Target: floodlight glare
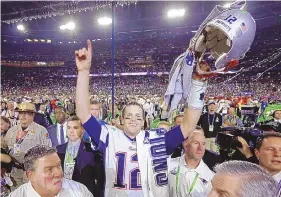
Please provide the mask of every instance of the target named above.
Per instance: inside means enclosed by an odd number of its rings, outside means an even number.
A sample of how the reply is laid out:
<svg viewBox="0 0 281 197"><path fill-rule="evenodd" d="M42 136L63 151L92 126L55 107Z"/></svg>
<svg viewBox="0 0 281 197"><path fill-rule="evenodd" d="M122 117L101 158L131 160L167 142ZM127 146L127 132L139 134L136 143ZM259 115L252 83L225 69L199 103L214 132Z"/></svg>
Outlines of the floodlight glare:
<svg viewBox="0 0 281 197"><path fill-rule="evenodd" d="M65 25L61 25L60 28L62 30L66 29L66 26Z"/></svg>
<svg viewBox="0 0 281 197"><path fill-rule="evenodd" d="M67 28L67 29L72 30L76 29L75 28L75 23L74 22L70 22L66 24Z"/></svg>
<svg viewBox="0 0 281 197"><path fill-rule="evenodd" d="M102 17L98 19L98 23L101 25L108 25L112 23L112 18L106 17Z"/></svg>
<svg viewBox="0 0 281 197"><path fill-rule="evenodd" d="M231 3L227 3L222 7L226 8L230 8Z"/></svg>
<svg viewBox="0 0 281 197"><path fill-rule="evenodd" d="M168 18L172 18L183 17L185 14L185 9L172 9L168 11L167 14Z"/></svg>
<svg viewBox="0 0 281 197"><path fill-rule="evenodd" d="M17 29L20 31L24 31L24 29L25 29L23 25L17 25Z"/></svg>
<svg viewBox="0 0 281 197"><path fill-rule="evenodd" d="M67 24L63 25L62 24L59 28L62 30L66 30L64 29L70 30L74 30L75 28L75 23L73 22L68 22Z"/></svg>

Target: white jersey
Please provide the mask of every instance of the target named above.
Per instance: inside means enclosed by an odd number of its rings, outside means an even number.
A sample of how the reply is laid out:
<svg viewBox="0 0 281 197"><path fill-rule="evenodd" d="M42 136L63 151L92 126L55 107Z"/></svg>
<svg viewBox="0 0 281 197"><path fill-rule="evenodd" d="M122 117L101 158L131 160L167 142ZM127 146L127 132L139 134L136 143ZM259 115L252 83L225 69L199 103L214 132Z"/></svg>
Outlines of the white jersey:
<svg viewBox="0 0 281 197"><path fill-rule="evenodd" d="M138 197L154 197L159 196L164 197L168 195L167 152L165 142L165 132L163 129L159 129L151 131L140 131L134 140L126 136L124 132L114 127L107 125L103 125L101 128L101 132L99 138L99 149L104 152L104 156L106 173L106 178L105 197L121 197L125 196ZM92 139L97 138L94 133L95 120L92 116L83 126L92 138ZM182 133L179 129L176 131Z"/></svg>

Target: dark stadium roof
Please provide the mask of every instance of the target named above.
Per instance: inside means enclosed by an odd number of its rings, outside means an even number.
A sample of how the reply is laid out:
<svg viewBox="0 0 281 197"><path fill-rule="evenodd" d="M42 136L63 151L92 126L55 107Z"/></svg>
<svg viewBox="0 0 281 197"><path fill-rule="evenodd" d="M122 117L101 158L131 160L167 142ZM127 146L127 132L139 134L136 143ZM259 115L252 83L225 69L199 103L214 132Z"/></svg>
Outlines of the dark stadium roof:
<svg viewBox="0 0 281 197"><path fill-rule="evenodd" d="M97 18L104 15L111 16L111 9L107 7L111 1L65 1L61 2L49 1L29 1L21 2L17 1L13 2L1 2L1 24L2 36L28 37L32 36L34 37L63 38L68 37L70 38L87 37L94 34L110 34L112 28L108 27L102 27L97 24ZM196 30L201 23L213 8L216 4L224 5L227 1L185 1L181 2L167 1L138 1L135 5L135 1L131 1L123 6L119 5L116 9L116 32L141 31L163 28L184 27L190 27L190 30ZM248 1L246 9L251 13L256 20L258 28L281 24L281 1ZM186 8L186 14L184 18L173 20L169 20L165 17L168 9L173 8L180 8ZM63 33L59 30L59 26L69 20L76 22L76 30L72 33ZM38 17L46 14L63 12L66 9L74 10L87 8L85 7L90 7L94 9L58 16L60 15L38 19ZM17 23L10 23L14 20L32 16L36 16L37 19L30 20L21 22L26 26L27 32L23 33L16 30ZM99 9L95 9L97 6Z"/></svg>

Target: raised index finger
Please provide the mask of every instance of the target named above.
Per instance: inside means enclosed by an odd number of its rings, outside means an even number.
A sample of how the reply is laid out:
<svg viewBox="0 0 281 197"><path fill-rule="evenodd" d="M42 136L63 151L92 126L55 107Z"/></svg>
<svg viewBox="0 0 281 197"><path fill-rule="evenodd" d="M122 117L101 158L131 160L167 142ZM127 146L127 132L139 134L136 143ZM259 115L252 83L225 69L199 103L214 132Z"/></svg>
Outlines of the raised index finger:
<svg viewBox="0 0 281 197"><path fill-rule="evenodd" d="M88 38L87 43L88 49L88 53L92 54L92 45L90 40Z"/></svg>

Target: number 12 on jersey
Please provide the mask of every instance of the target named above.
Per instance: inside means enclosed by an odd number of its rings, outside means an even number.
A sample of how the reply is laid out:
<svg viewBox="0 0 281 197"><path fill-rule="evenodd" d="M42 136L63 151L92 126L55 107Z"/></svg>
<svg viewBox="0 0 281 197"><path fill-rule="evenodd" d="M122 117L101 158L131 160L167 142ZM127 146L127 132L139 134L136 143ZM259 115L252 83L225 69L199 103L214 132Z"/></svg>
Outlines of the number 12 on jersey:
<svg viewBox="0 0 281 197"><path fill-rule="evenodd" d="M142 189L140 179L140 171L138 167L134 168L128 172L129 174L129 188L127 188L127 183L123 182L125 181L126 165L126 159L127 153L125 152L119 152L114 154L117 159L116 171L117 173L115 178L114 187L117 188L127 190L127 189L132 190L140 190ZM130 159L131 163L137 163L138 161L137 154L133 154Z"/></svg>

